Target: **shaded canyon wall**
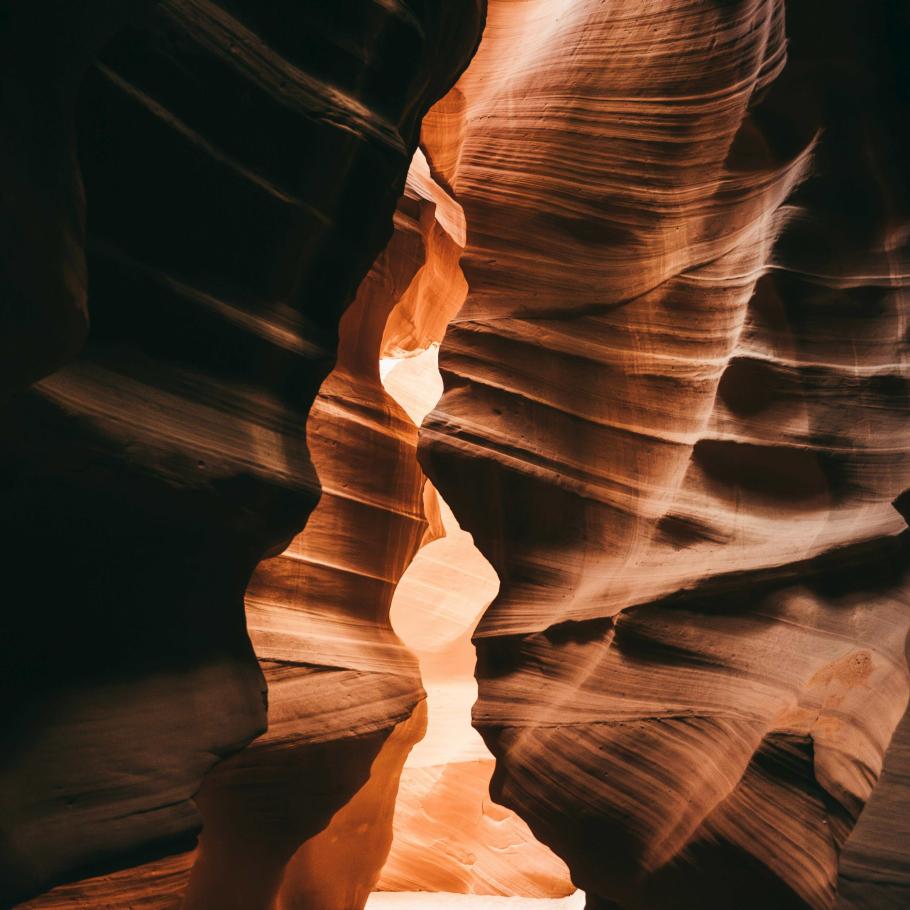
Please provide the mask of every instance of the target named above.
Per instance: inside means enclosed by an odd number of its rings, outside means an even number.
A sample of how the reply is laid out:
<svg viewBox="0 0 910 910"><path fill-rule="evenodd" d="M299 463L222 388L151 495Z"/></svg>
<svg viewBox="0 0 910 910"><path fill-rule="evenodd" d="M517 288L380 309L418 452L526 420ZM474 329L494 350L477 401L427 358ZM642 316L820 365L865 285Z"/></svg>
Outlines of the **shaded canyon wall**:
<svg viewBox="0 0 910 910"><path fill-rule="evenodd" d="M4 297L4 550L6 618L0 661L10 721L4 724L0 802L0 902L7 906L58 881L142 864L147 873L95 880L109 906L172 906L191 857L156 859L192 847L201 820L193 798L209 768L266 729L266 685L244 627L243 591L261 558L281 551L303 526L320 493L307 445L307 413L337 354L338 321L388 237L424 111L447 90L472 54L482 25L482 3L257 3L244 0L70 3L47 1L2 8ZM210 819L201 858L232 847L218 832L221 815L240 820L274 798L285 741L320 740L318 712L295 694L339 690L320 668L269 666L271 725L254 776L277 779L247 801L231 786L245 771L227 763L201 792L199 806ZM286 852L318 830L367 778L372 758L396 721L383 717L382 731L346 756L290 753L324 798L293 821L301 830L271 834ZM281 858L267 834L262 856L236 869L235 905L248 909L272 898ZM192 884L212 906L220 900L200 862ZM59 900L105 905L77 887ZM415 706L414 682L398 698ZM328 767L336 773L331 785L319 787ZM295 793L278 793L290 813ZM246 893L252 873L268 870Z"/></svg>

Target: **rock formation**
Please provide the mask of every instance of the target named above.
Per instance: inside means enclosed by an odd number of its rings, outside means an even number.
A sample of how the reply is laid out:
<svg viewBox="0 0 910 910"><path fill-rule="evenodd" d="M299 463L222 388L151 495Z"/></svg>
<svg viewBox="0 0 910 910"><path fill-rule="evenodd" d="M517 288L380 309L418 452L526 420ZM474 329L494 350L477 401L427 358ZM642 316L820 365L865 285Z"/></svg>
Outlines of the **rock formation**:
<svg viewBox="0 0 910 910"><path fill-rule="evenodd" d="M464 206L469 236L463 266L470 292L442 345L440 364L447 391L422 430L422 459L429 476L501 578L501 591L477 627L479 695L474 721L498 760L492 796L518 812L567 863L592 908L834 907L840 854L846 842L844 895L856 906L900 906L907 896L908 865L884 812L848 839L882 769L886 748L907 704L908 672L903 650L909 621L906 524L891 502L908 486L907 209L904 48L909 24L895 4L740 2L551 2L491 2L484 39L468 71L423 129L428 155Z"/></svg>
<svg viewBox="0 0 910 910"><path fill-rule="evenodd" d="M0 902L6 907L59 881L150 862L191 846L201 819L191 800L212 764L244 746L265 728L265 686L244 628L243 591L259 560L280 551L303 526L320 491L307 450L306 414L335 357L338 320L386 240L425 109L450 87L477 44L483 13L481 2L299 3L193 0L129 3L44 1L3 6L3 181L3 280L7 386L3 463L7 621L3 643L4 697L13 714L4 727L0 846ZM320 682L336 693L341 676L311 667L288 675L268 651L272 725L262 750L279 763L284 721L317 744L326 728L312 704L293 697L303 686L317 702ZM373 756L397 719L384 717L383 729L344 760L312 752L307 760L329 762L336 779L298 825L282 844L316 833L365 781ZM124 887L108 897L111 907L157 905L141 877L117 874ZM199 806L215 818L236 808L227 785L223 804L206 798L239 769L229 763L203 788ZM232 853L213 820L202 851ZM149 875L167 891L176 860L163 860ZM232 868L240 884L257 863L251 854L248 869ZM416 705L413 680L398 699ZM297 794L277 794L289 807Z"/></svg>
<svg viewBox="0 0 910 910"><path fill-rule="evenodd" d="M426 714L416 659L394 634L389 615L396 584L422 542L433 535L424 512L424 476L417 462L417 426L382 386L379 366L386 327L399 308L419 310L423 272L445 277L447 264L457 272L459 256L448 253L446 207L418 150L394 216L394 234L342 318L336 365L320 388L307 422L308 448L322 488L322 496L303 530L280 556L263 561L251 579L246 598L247 627L269 687L269 731L246 750L223 762L208 776L198 798L205 825L185 907L203 910L209 906L290 910L342 910L363 905L376 883L390 846L397 781L408 750L424 733ZM450 314L460 307L464 292L453 276L453 293L445 295L445 280L434 281L435 303ZM412 333L414 345L430 345L433 334Z"/></svg>
<svg viewBox="0 0 910 910"><path fill-rule="evenodd" d="M910 690L908 237L908 15L898 0L346 0L342 3L239 0L17 0L0 6L0 173L4 524L7 618L0 659L8 718L0 754L0 906L45 910L358 910L370 906L481 906L551 897L553 908L897 910L910 902Z"/></svg>

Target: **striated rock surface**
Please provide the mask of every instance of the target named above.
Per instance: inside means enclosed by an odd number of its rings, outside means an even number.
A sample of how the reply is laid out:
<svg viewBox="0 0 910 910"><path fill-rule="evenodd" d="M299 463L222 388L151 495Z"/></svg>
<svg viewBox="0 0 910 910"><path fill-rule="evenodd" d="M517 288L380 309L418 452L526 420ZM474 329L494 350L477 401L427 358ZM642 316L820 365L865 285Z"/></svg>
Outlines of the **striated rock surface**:
<svg viewBox="0 0 910 910"><path fill-rule="evenodd" d="M888 745L907 705L907 524L892 504L908 485L907 206L904 45L909 24L896 4L673 1L491 2L484 39L468 71L424 125L426 153L466 211L468 299L443 340L440 361L446 392L422 428L422 461L431 479L499 576L501 589L477 627L479 699L473 717L497 761L492 792L565 860L592 908L834 907L843 849L843 897L856 907L898 906L906 893L906 853L899 840L900 798L851 832L882 771ZM900 765L881 781L894 793L907 769Z"/></svg>
<svg viewBox="0 0 910 910"><path fill-rule="evenodd" d="M280 846L286 860L365 784L381 744L417 704L416 681L392 674L377 705L357 672L278 644L263 651L264 677L245 633L244 588L261 558L280 552L302 527L320 492L307 447L306 415L335 357L338 320L388 237L423 113L463 69L476 43L483 15L480 0L449 3L262 4L243 0L71 4L46 0L3 7L3 252L5 424L2 461L6 623L0 658L8 719L3 732L0 810L0 902L6 907L59 881L137 866L41 897L34 906L170 906L187 859L155 859L191 847L201 819L192 799L211 766L248 743L265 728L266 680L270 684L269 735L254 750L219 766L198 797L208 826L188 899L193 906L265 906L283 870ZM276 829L249 835L242 861L208 879L211 857L236 858L238 818ZM344 699L346 690L357 707L351 717L320 704L320 692ZM344 522L321 529L342 550ZM308 782L285 793L288 772ZM319 744L360 735L335 751Z"/></svg>
<svg viewBox="0 0 910 910"><path fill-rule="evenodd" d="M319 390L307 423L308 446L323 492L304 530L281 555L260 564L247 589L246 608L249 633L270 685L269 731L242 753L220 764L207 779L198 800L206 824L185 907L279 908L283 910L347 910L362 906L376 884L392 838L392 817L402 765L411 747L425 733L426 710L417 661L394 633L389 614L396 585L421 543L432 534L425 513L425 479L417 461L417 427L380 382L380 358L384 336L398 311L422 312L422 274L457 269L457 256L446 255L453 228L420 151L415 154L394 218L394 234L359 289L356 300L341 319L337 363ZM448 296L438 282L432 302L453 312L462 304L463 292ZM421 331L412 342L430 344Z"/></svg>
<svg viewBox="0 0 910 910"><path fill-rule="evenodd" d="M41 0L0 6L0 264L6 620L0 658L7 715L0 752L0 905L38 910L343 910L387 906L898 910L910 900L908 804L910 361L908 346L907 11L892 0L492 0L481 44L484 0L258 3L253 0Z"/></svg>
<svg viewBox="0 0 910 910"><path fill-rule="evenodd" d="M910 902L910 861L906 845L910 840L910 715L908 711L896 729L886 754L881 776L841 856L838 881L839 889L838 910L873 907L877 910L897 910ZM910 638L907 657L910 663Z"/></svg>

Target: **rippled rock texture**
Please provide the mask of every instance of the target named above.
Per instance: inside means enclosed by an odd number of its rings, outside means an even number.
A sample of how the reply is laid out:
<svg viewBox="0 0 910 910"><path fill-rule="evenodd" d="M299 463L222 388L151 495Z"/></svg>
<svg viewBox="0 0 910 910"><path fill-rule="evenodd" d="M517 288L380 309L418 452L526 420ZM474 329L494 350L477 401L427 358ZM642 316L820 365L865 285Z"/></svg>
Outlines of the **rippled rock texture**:
<svg viewBox="0 0 910 910"><path fill-rule="evenodd" d="M422 428L422 461L433 482L499 575L502 588L477 627L479 696L473 718L497 760L492 792L563 858L593 908L834 907L840 891L849 906L898 907L908 901L908 860L897 826L904 825L906 763L886 772L881 784L893 797L869 804L876 816L853 828L885 765L907 753L899 741L885 753L907 704L907 524L892 503L908 485L908 447L906 14L898 4L676 0L492 2L480 51L455 89L423 125L426 151L466 211L468 299L446 334L439 360L447 391Z"/></svg>
<svg viewBox="0 0 910 910"><path fill-rule="evenodd" d="M269 732L256 748L220 765L197 797L207 828L186 905L251 908L271 905L287 860L363 786L379 748L419 702L416 680L399 676L385 687L382 723L361 716L374 699L357 674L278 645L264 647L262 674L247 637L243 591L261 558L281 552L303 526L320 493L307 442L307 414L336 356L339 319L389 236L424 111L450 87L476 47L483 15L481 2L258 3L245 0L45 1L2 5L4 436L2 450L5 623L1 659L5 705L0 802L0 904L9 905L59 881L147 863L134 875L124 872L42 898L40 906L176 907L192 856L157 858L191 848L201 817L192 799L210 768L265 730L269 681ZM348 691L354 717L314 706ZM332 723L361 740L331 751ZM286 788L289 762L304 785ZM395 436L393 413L376 432ZM381 323L371 366L377 376ZM331 544L341 549L343 524Z"/></svg>
<svg viewBox="0 0 910 910"><path fill-rule="evenodd" d="M908 359L907 14L897 0L489 0L469 0L82 0L37 0L0 6L0 181L5 613L0 659L7 716L0 755L0 905L43 910L339 910L416 904L418 890L454 892L442 904L542 899L597 910L904 908L910 899L908 755ZM463 720L474 694L471 634L478 650L475 734Z"/></svg>

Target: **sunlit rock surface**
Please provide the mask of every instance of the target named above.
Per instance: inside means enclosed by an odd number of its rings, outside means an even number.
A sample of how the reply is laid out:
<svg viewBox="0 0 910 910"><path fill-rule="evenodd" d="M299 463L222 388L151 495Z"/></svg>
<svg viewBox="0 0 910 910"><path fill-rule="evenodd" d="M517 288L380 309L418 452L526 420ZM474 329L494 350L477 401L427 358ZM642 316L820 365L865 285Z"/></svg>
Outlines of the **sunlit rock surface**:
<svg viewBox="0 0 910 910"><path fill-rule="evenodd" d="M277 877L277 906L284 910L347 910L361 906L376 884L390 846L398 780L405 758L426 727L426 709L417 660L396 635L388 616L397 583L423 540L434 534L425 514L425 478L416 459L417 425L381 384L380 363L384 336L399 311L421 312L420 285L424 272L457 269L457 256L446 255L446 244L463 243L463 224L433 198L435 185L418 150L394 216L394 234L340 322L337 363L321 387L308 418L307 441L323 493L304 530L280 556L262 562L250 582L246 599L248 631L270 686L269 732L239 755L222 764L208 777L199 798L205 822L199 863L188 893L187 907L227 906L250 907L251 893L270 901L276 892L264 886L267 868ZM451 294L437 281L434 302L451 316L463 302L463 291L454 281ZM246 870L250 892L244 893L227 869ZM426 347L433 338L415 330L407 338ZM263 856L257 864L248 857L254 846ZM205 861L210 842L218 852ZM233 843L224 850L220 832ZM219 821L210 823L208 806Z"/></svg>
<svg viewBox="0 0 910 910"><path fill-rule="evenodd" d="M468 71L423 125L425 151L466 211L468 299L444 339L439 362L447 391L422 430L422 461L433 482L502 580L499 593L477 627L479 697L474 720L498 761L492 792L565 860L593 908L834 907L840 856L845 845L843 890L853 906L897 906L907 897L900 797L850 834L881 773L886 749L907 705L908 677L904 648L909 620L906 523L892 503L908 485L907 214L905 16L892 4L670 1L491 2L483 41ZM899 793L905 765L881 783Z"/></svg>

